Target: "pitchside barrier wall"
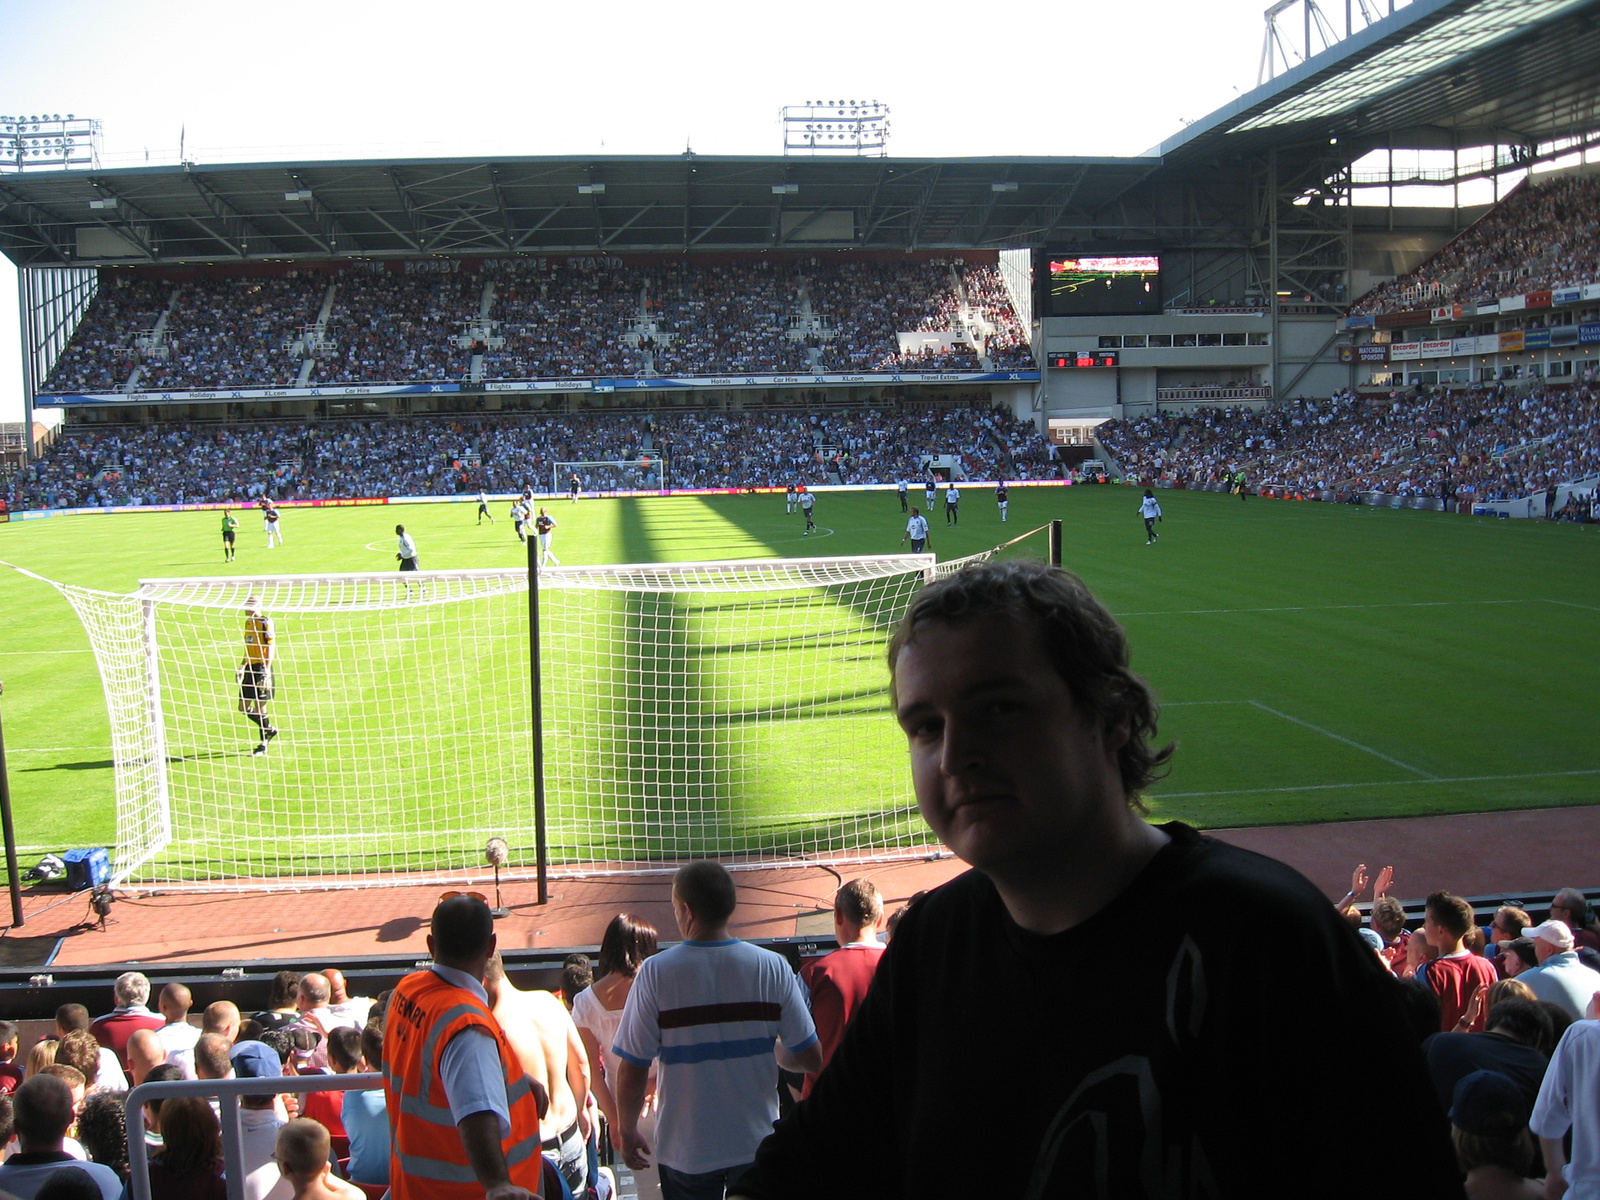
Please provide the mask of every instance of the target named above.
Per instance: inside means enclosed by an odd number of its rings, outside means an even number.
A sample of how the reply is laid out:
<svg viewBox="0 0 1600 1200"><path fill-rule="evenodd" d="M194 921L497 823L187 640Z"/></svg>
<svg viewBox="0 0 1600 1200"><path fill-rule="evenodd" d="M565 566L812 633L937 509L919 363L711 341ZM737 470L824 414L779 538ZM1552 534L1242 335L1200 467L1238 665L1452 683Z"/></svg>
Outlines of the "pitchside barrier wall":
<svg viewBox="0 0 1600 1200"><path fill-rule="evenodd" d="M13 521L75 515L198 511L233 509L248 513L256 507L255 498L238 501L222 501L156 505L127 505L14 511L10 515ZM474 492L444 496L410 496L274 500L274 508L353 507L410 504L477 504L478 494ZM755 487L595 490L579 492L581 499L735 495L784 495L785 486L759 486ZM880 484L806 485L806 490L815 493L882 491L897 492L898 483ZM1073 486L1073 480L1006 480L1008 488ZM994 480L956 480L959 489L992 489L999 484ZM570 500L570 492L535 491L534 500ZM485 493L491 502L508 503L521 497L521 492ZM910 480L909 494L921 496L923 480Z"/></svg>

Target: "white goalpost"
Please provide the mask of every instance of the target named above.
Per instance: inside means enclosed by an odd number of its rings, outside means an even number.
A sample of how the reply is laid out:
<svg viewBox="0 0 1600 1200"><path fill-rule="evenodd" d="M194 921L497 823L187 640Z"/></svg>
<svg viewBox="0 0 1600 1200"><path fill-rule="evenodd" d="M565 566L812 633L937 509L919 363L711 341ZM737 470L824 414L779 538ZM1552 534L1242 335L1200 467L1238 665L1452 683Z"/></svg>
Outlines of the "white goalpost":
<svg viewBox="0 0 1600 1200"><path fill-rule="evenodd" d="M129 596L58 584L85 624L102 676L111 718L117 813L116 879L200 888L342 886L486 878L483 843L500 835L512 846L511 878L532 877L537 867L534 792L541 772L547 801L547 854L552 874L663 869L690 858L715 857L733 866L875 859L923 850L929 837L916 814L900 735L887 708L886 642L916 591L932 574L932 555L557 568L538 572L543 762L533 754L528 573L508 570L149 580ZM275 646L268 717L281 733L257 756L258 729L242 711L237 667L244 657L244 609L253 601L274 622Z"/></svg>
<svg viewBox="0 0 1600 1200"><path fill-rule="evenodd" d="M666 490L665 459L658 455L645 455L636 459L557 461L552 464L551 493L566 494L570 489L571 475L578 474L582 491Z"/></svg>

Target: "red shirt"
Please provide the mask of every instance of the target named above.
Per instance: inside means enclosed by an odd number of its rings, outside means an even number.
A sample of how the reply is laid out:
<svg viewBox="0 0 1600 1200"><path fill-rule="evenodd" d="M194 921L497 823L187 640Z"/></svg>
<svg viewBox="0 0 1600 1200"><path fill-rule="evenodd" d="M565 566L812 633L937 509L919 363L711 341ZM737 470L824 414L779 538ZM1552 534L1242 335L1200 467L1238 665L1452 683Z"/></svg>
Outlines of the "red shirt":
<svg viewBox="0 0 1600 1200"><path fill-rule="evenodd" d="M119 1009L110 1014L98 1018L90 1025L90 1031L100 1045L113 1051L126 1072L128 1065L126 1050L128 1041L135 1032L141 1029L159 1030L166 1024L165 1017L146 1009L141 1012L123 1009Z"/></svg>
<svg viewBox="0 0 1600 1200"><path fill-rule="evenodd" d="M302 1099L300 1115L323 1125L331 1137L342 1138L347 1136L342 1120L343 1091L313 1091L305 1094Z"/></svg>
<svg viewBox="0 0 1600 1200"><path fill-rule="evenodd" d="M841 1041L855 1009L866 995L884 949L880 946L852 944L805 965L800 975L809 990L811 1009L825 1068ZM801 1097L809 1095L817 1077L807 1074Z"/></svg>
<svg viewBox="0 0 1600 1200"><path fill-rule="evenodd" d="M1426 964L1426 980L1439 997L1441 1006L1441 1032L1452 1032L1466 1011L1474 993L1479 987L1488 988L1499 978L1493 963L1478 955L1467 954L1459 957L1439 957ZM1488 1013L1486 1008L1468 1032L1484 1032Z"/></svg>
<svg viewBox="0 0 1600 1200"><path fill-rule="evenodd" d="M0 1094L8 1094L14 1092L24 1078L24 1071L13 1062L0 1064Z"/></svg>

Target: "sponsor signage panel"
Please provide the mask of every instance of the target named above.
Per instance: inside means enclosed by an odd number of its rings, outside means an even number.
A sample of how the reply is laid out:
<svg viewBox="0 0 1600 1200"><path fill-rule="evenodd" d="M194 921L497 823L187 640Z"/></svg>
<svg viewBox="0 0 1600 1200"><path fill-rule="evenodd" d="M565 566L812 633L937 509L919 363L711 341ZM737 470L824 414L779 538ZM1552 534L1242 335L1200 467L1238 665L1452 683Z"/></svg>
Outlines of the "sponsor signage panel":
<svg viewBox="0 0 1600 1200"><path fill-rule="evenodd" d="M1385 363L1389 361L1390 346L1386 344L1370 343L1360 345L1339 347L1339 361L1343 363Z"/></svg>
<svg viewBox="0 0 1600 1200"><path fill-rule="evenodd" d="M1524 330L1522 349L1531 350L1548 348L1551 344L1551 331L1547 329Z"/></svg>
<svg viewBox="0 0 1600 1200"><path fill-rule="evenodd" d="M1502 313L1523 310L1527 307L1525 295L1515 295L1517 296L1500 297L1498 311Z"/></svg>
<svg viewBox="0 0 1600 1200"><path fill-rule="evenodd" d="M1559 305L1580 302L1583 297L1581 287L1571 287L1567 288L1552 290L1552 304Z"/></svg>
<svg viewBox="0 0 1600 1200"><path fill-rule="evenodd" d="M1552 292L1548 290L1541 290L1526 293L1524 297L1526 307L1530 309L1552 307Z"/></svg>
<svg viewBox="0 0 1600 1200"><path fill-rule="evenodd" d="M1420 345L1420 357L1424 358L1447 357L1452 353L1453 342L1449 339L1423 341Z"/></svg>
<svg viewBox="0 0 1600 1200"><path fill-rule="evenodd" d="M1403 342L1390 345L1390 361L1403 361L1420 359L1421 342Z"/></svg>
<svg viewBox="0 0 1600 1200"><path fill-rule="evenodd" d="M1521 351L1524 347L1524 332L1520 330L1499 333L1499 352L1504 353Z"/></svg>
<svg viewBox="0 0 1600 1200"><path fill-rule="evenodd" d="M1600 343L1600 322L1588 322L1578 325L1578 340L1580 344L1593 344Z"/></svg>

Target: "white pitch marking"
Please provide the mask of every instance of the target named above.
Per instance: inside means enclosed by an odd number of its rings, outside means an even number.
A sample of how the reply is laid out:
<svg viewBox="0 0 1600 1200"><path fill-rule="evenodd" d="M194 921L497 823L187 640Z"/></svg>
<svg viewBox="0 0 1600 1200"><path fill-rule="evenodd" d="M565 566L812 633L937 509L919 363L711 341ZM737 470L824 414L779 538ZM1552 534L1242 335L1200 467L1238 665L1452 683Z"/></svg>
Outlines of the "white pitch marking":
<svg viewBox="0 0 1600 1200"><path fill-rule="evenodd" d="M1114 614L1120 617L1166 616L1177 615L1224 615L1228 614L1315 611L1357 610L1386 608L1439 607L1461 605L1503 605L1539 602L1535 600L1479 600L1475 601L1406 602L1341 605L1316 605L1246 608L1227 608L1188 610L1160 610L1125 612Z"/></svg>
<svg viewBox="0 0 1600 1200"><path fill-rule="evenodd" d="M1261 710L1359 750L1430 780L1434 780L1438 777L1421 769L1412 766L1372 748L1301 719L1282 712L1252 699L1250 704Z"/></svg>
<svg viewBox="0 0 1600 1200"><path fill-rule="evenodd" d="M18 650L0 651L0 655L11 655L15 656L34 655L88 654L93 652L89 649L76 649L72 650Z"/></svg>
<svg viewBox="0 0 1600 1200"><path fill-rule="evenodd" d="M8 753L25 753L29 752L43 753L90 752L109 753L113 750L111 746L82 746L78 747L7 747Z"/></svg>
<svg viewBox="0 0 1600 1200"><path fill-rule="evenodd" d="M1541 602L1575 608L1595 612L1600 612L1600 607L1559 600L1545 599Z"/></svg>
<svg viewBox="0 0 1600 1200"><path fill-rule="evenodd" d="M1432 784L1449 784L1595 776L1600 774L1600 769L1584 769L1571 771L1462 777L1430 777L1424 780L1393 780L1387 781L1274 787L1178 793L1157 793L1156 799L1182 799L1255 794L1275 794L1317 791L1410 786L1424 782Z"/></svg>

